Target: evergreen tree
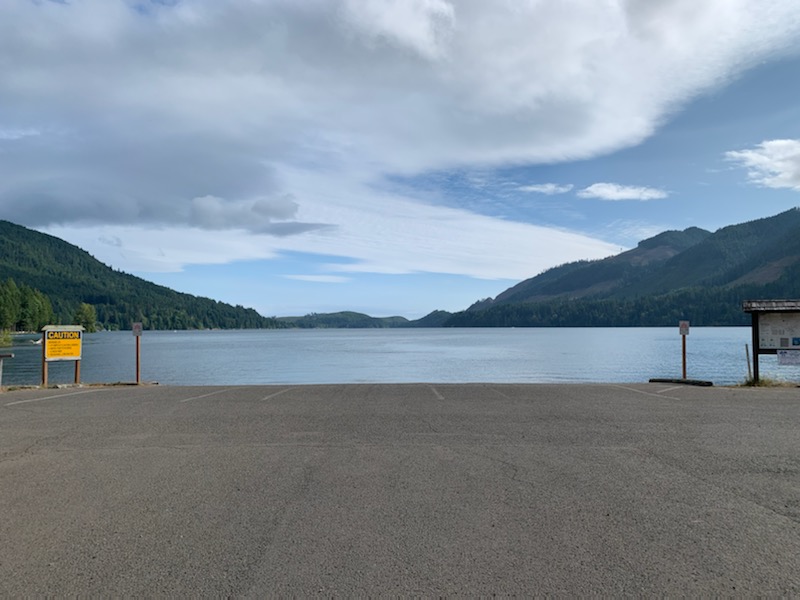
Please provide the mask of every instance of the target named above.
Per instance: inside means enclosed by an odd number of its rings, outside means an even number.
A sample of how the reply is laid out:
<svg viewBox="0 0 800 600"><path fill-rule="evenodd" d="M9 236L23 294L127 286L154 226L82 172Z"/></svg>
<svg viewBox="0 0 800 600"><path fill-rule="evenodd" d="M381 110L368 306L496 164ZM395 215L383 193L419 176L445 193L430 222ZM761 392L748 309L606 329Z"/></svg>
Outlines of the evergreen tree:
<svg viewBox="0 0 800 600"><path fill-rule="evenodd" d="M13 279L8 278L4 283L0 284L0 330L8 331L15 330L18 322L21 309L22 296L19 289Z"/></svg>
<svg viewBox="0 0 800 600"><path fill-rule="evenodd" d="M95 307L86 303L81 303L78 308L73 319L74 323L83 326L85 331L88 333L92 333L96 331L97 315Z"/></svg>
<svg viewBox="0 0 800 600"><path fill-rule="evenodd" d="M39 331L43 326L54 323L54 316L52 306L50 300L38 290L23 285L20 286L21 298L21 308L18 317L17 328L26 331Z"/></svg>

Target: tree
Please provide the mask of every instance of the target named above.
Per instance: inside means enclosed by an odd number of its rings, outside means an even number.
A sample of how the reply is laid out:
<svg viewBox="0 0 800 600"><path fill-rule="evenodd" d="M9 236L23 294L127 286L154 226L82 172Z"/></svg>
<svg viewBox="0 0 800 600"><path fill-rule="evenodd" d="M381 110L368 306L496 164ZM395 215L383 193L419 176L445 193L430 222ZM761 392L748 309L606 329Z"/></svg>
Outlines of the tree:
<svg viewBox="0 0 800 600"><path fill-rule="evenodd" d="M18 316L17 327L24 331L39 331L43 326L54 323L54 316L52 306L50 300L43 294L39 291L24 285L20 285L21 299L21 308Z"/></svg>
<svg viewBox="0 0 800 600"><path fill-rule="evenodd" d="M19 289L13 280L9 278L5 283L0 283L0 330L15 330L20 316L22 297Z"/></svg>
<svg viewBox="0 0 800 600"><path fill-rule="evenodd" d="M81 303L76 312L73 319L74 323L83 326L85 331L88 333L92 333L96 331L97 315L95 307L86 303Z"/></svg>

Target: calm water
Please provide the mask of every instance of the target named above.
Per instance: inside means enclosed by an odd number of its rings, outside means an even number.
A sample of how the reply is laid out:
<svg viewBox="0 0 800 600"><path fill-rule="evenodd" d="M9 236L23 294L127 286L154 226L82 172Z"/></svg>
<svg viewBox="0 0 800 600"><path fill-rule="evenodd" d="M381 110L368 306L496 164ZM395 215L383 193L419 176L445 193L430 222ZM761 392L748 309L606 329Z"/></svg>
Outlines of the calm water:
<svg viewBox="0 0 800 600"><path fill-rule="evenodd" d="M193 331L181 332L144 332L142 339L142 380L175 385L297 384L387 382L497 382L520 383L553 382L643 382L652 377L681 377L681 341L676 328L444 329L284 330ZM717 385L743 382L747 376L745 345L750 342L750 328L692 328L687 341L688 377L711 380ZM102 332L85 336L81 369L83 383L135 381L135 342L131 332ZM41 375L41 347L30 342L34 336L17 336L12 347L0 351L15 353L16 358L4 362L3 385L39 384ZM800 367L778 367L774 356L761 356L761 376L800 382ZM50 363L50 383L72 382L74 363Z"/></svg>

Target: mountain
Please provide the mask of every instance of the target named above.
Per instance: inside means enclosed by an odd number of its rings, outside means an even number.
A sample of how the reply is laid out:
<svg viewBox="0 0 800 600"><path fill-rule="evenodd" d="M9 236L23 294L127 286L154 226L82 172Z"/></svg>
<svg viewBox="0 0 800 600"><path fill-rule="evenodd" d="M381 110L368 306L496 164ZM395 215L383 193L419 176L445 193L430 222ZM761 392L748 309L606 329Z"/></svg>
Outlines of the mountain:
<svg viewBox="0 0 800 600"><path fill-rule="evenodd" d="M113 269L98 261L85 251L60 239L0 219L0 282L9 279L42 292L49 298L57 319L63 323L71 323L76 310L83 302L95 307L98 321L103 327L111 329L130 329L132 322L142 322L146 329L238 328L270 328L282 326L277 320L259 315L255 310L181 293Z"/></svg>
<svg viewBox="0 0 800 600"><path fill-rule="evenodd" d="M47 295L60 322L69 323L82 302L95 307L100 324L110 329L127 329L137 320L150 329L313 327L341 328L475 326L670 326L685 318L695 325L747 325L750 318L740 310L744 299L800 298L800 209L793 209L775 216L723 228L713 233L694 227L681 231L667 231L639 243L636 248L602 260L574 262L555 267L512 287L493 298L481 300L458 314L436 311L414 322L401 317L377 318L354 312L307 315L303 317L266 318L251 309L179 293L105 266L86 252L62 240L0 220L0 282L9 279Z"/></svg>
<svg viewBox="0 0 800 600"><path fill-rule="evenodd" d="M424 327L440 327L452 314L447 311L434 311L418 320L409 320L402 316L384 317L372 317L366 314L348 311L333 313L314 313L300 317L281 317L277 319L280 323L289 327L302 328L401 328Z"/></svg>
<svg viewBox="0 0 800 600"><path fill-rule="evenodd" d="M369 316L365 314L348 311L333 313L313 313L300 317L279 317L277 321L290 327L303 328L392 328L409 326L409 322L406 318L397 316L382 318Z"/></svg>
<svg viewBox="0 0 800 600"><path fill-rule="evenodd" d="M409 322L409 327L441 327L452 315L452 313L442 310L435 310L427 315L419 319Z"/></svg>
<svg viewBox="0 0 800 600"><path fill-rule="evenodd" d="M683 231L668 231L641 242L636 248L602 260L573 262L553 268L536 277L526 280L503 292L494 299L473 305L469 310L484 309L495 305L521 302L540 301L561 297L578 298L590 296L610 295L623 290L645 274L653 271L661 264L706 239L712 233L698 228L690 228Z"/></svg>
<svg viewBox="0 0 800 600"><path fill-rule="evenodd" d="M741 310L741 301L754 298L784 298L800 296L800 209L792 209L776 216L727 227L712 233L694 227L681 231L668 231L639 243L636 248L602 260L573 262L556 267L512 287L492 299L481 300L446 321L445 326L650 326L673 325L678 319L687 318L697 325L740 325L749 322Z"/></svg>

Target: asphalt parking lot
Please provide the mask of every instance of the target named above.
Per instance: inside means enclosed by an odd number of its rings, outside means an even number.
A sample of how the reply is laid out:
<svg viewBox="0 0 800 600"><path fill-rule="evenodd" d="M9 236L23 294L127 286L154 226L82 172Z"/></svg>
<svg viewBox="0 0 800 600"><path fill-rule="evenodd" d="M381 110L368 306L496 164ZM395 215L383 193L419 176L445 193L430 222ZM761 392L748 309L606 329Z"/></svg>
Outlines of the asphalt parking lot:
<svg viewBox="0 0 800 600"><path fill-rule="evenodd" d="M1 596L307 595L792 595L800 592L800 389L695 388L669 384L591 385L371 385L208 387L133 386L22 390L0 393L0 592Z"/></svg>

